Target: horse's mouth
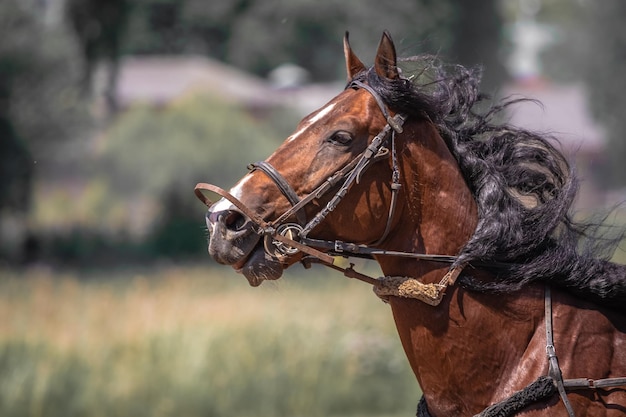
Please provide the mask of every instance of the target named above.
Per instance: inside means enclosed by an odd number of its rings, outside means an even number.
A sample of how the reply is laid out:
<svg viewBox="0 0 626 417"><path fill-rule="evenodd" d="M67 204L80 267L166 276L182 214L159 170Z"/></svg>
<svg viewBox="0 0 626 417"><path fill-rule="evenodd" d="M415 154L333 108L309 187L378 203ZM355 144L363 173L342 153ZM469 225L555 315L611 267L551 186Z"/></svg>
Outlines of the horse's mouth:
<svg viewBox="0 0 626 417"><path fill-rule="evenodd" d="M253 248L249 256L237 263L232 265L236 272L243 274L246 278L251 286L256 287L266 280L274 280L278 279L282 276L283 266L280 262L265 252L262 242Z"/></svg>
<svg viewBox="0 0 626 417"><path fill-rule="evenodd" d="M213 223L208 223L210 236L208 248L209 255L220 264L232 266L235 271L244 275L251 286L258 286L265 280L276 280L282 276L283 266L281 262L267 254L264 249L263 242L259 235L254 232L251 223L246 222L236 229L226 227L224 221L217 221Z"/></svg>

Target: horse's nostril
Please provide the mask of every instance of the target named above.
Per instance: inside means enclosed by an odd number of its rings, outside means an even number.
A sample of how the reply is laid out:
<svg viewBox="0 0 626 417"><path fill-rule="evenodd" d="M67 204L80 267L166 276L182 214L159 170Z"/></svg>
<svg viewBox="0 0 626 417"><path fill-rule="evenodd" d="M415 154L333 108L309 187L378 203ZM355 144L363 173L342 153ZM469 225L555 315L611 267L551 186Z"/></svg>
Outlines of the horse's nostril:
<svg viewBox="0 0 626 417"><path fill-rule="evenodd" d="M225 213L224 222L227 228L231 230L235 230L236 231L241 229L245 223L245 219L242 214L236 211L229 211Z"/></svg>
<svg viewBox="0 0 626 417"><path fill-rule="evenodd" d="M235 210L224 210L226 211L214 212L210 212L208 215L208 219L211 224L215 224L221 222L225 225L227 229L235 231L242 229L246 222L246 220L243 214Z"/></svg>

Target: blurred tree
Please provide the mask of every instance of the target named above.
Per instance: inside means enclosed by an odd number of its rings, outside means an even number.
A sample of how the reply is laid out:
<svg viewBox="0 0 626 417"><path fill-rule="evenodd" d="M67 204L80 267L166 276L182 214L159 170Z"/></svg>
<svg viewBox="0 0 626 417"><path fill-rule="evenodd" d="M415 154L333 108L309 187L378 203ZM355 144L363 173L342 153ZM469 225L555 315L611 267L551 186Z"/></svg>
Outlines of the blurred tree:
<svg viewBox="0 0 626 417"><path fill-rule="evenodd" d="M344 75L341 41L345 30L350 32L357 51L361 50L365 61L373 59L373 46L379 41L382 31L386 29L391 31L401 55L429 52L439 54L448 59L459 59L465 64L486 66L490 86L502 79L502 66L496 64L498 60L501 20L498 15L497 0L482 0L470 3L458 0L399 0L389 3L372 0L351 1L339 0L312 1L308 0L240 0L225 2L207 2L203 0L135 0L137 5L129 26L128 51L132 53L193 53L206 54L263 76L279 65L290 62L310 70L313 81L340 80Z"/></svg>
<svg viewBox="0 0 626 417"><path fill-rule="evenodd" d="M26 145L16 132L10 113L13 84L20 71L22 71L24 56L20 57L14 46L5 44L4 47L0 47L0 213L4 210L21 211L28 207L33 167L30 153ZM5 31L1 30L8 24L29 24L28 16L22 13L12 4L8 3L0 6L0 15L6 13L12 16L12 21L0 21L0 37Z"/></svg>
<svg viewBox="0 0 626 417"><path fill-rule="evenodd" d="M265 159L275 148L281 138L266 122L256 119L237 106L209 97L198 96L185 98L166 109L157 109L146 106L136 107L120 116L111 127L103 144L103 171L121 193L130 197L142 193L160 200L172 190L181 190L190 197L189 186L203 179L226 185L231 184L245 172L245 166L252 159ZM242 153L242 148L249 152Z"/></svg>
<svg viewBox="0 0 626 417"><path fill-rule="evenodd" d="M452 42L450 53L452 60L468 67L483 67L483 91L492 92L500 86L505 80L506 72L501 55L502 34L504 22L499 10L499 0L475 0L470 2L465 0L452 0L454 12L450 27L451 31Z"/></svg>
<svg viewBox="0 0 626 417"><path fill-rule="evenodd" d="M433 43L447 42L442 22L451 13L447 1L431 2L404 0L388 3L372 0L361 1L357 7L351 2L331 0L322 2L301 1L287 2L276 1L272 2L256 1L234 22L226 59L234 64L263 74L285 62L295 63L310 71L313 79L318 81L342 79L345 75L342 44L343 32L350 31L353 44L365 62L371 61L383 30L390 29L401 55L408 53L412 54L429 45L421 40L430 37L436 39Z"/></svg>
<svg viewBox="0 0 626 417"><path fill-rule="evenodd" d="M5 101L0 96L0 211L6 210L15 211L23 211L28 208L30 200L30 192L33 172L32 159L29 151L26 145L17 134L14 129L5 106L2 102ZM0 63L0 81L3 78L2 63Z"/></svg>
<svg viewBox="0 0 626 417"><path fill-rule="evenodd" d="M66 7L66 15L69 23L75 34L78 41L83 60L82 88L85 93L91 93L92 85L92 79L95 67L99 60L103 60L107 67L107 78L104 93L108 109L112 112L116 111L115 91L121 48L121 40L126 26L126 22L130 9L129 0L67 0Z"/></svg>
<svg viewBox="0 0 626 417"><path fill-rule="evenodd" d="M33 179L36 174L35 167L47 167L62 153L67 152L65 145L77 126L82 124L85 119L85 103L79 100L73 64L75 57L70 39L58 28L47 27L44 23L44 13L39 3L16 0L3 0L0 4L0 225L12 224L13 233L0 230L0 251L11 256L19 256L19 247L26 242L26 214L30 207Z"/></svg>
<svg viewBox="0 0 626 417"><path fill-rule="evenodd" d="M228 61L228 47L232 33L232 28L239 17L246 14L255 0L235 0L220 2L212 2L209 6L206 1L198 0L186 0L184 9L182 8L180 17L191 34L194 34L196 39L187 44L187 48L193 52L207 54L223 61Z"/></svg>
<svg viewBox="0 0 626 417"><path fill-rule="evenodd" d="M546 0L537 4L535 17L538 23L547 29L551 38L541 56L542 69L546 78L563 82L572 82L579 81L584 78L589 49L592 38L589 26L589 18L584 1L556 0Z"/></svg>
<svg viewBox="0 0 626 417"><path fill-rule="evenodd" d="M68 120L62 117L69 104L70 97L66 89L67 81L58 82L58 76L66 77L71 74L57 44L33 11L14 0L0 2L0 86L0 211L4 208L19 210L27 210L35 159L46 154L45 142L63 131L61 124ZM65 94L64 100L58 100L61 94Z"/></svg>
<svg viewBox="0 0 626 417"><path fill-rule="evenodd" d="M608 135L608 155L610 163L610 171L608 175L610 185L622 187L626 186L626 169L624 169L624 160L626 160L626 124L626 63L626 25L622 22L626 12L626 3L622 0L606 0L601 2L586 2L585 6L588 18L587 30L590 37L590 41L585 49L585 78L589 86L593 112L597 119L601 121L606 128Z"/></svg>
<svg viewBox="0 0 626 417"><path fill-rule="evenodd" d="M62 28L48 27L43 24L43 12L38 8L27 6L18 0L8 0L0 2L0 59L2 67L0 79L6 103L4 107L10 123L17 134L24 142L32 155L31 163L51 162L64 150L62 145L75 135L77 130L86 126L88 118L86 103L79 97L77 84L78 74L77 62L78 56L69 36Z"/></svg>

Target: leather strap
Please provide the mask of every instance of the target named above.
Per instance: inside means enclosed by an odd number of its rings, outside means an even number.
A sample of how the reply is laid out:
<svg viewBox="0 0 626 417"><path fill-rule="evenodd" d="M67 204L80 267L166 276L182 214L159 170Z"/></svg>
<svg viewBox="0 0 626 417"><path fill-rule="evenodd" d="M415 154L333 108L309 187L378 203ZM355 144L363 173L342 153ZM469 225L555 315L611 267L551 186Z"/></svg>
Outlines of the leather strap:
<svg viewBox="0 0 626 417"><path fill-rule="evenodd" d="M570 417L575 417L575 414L567 396L562 375L558 361L554 345L552 318L552 303L550 286L546 285L545 290L545 305L546 351L549 362L549 371L548 375L553 379L565 407Z"/></svg>
<svg viewBox="0 0 626 417"><path fill-rule="evenodd" d="M593 379L585 378L567 379L563 381L564 386L566 390L598 389L603 389L607 388L614 387L626 386L626 378L622 377L623 378L610 378L594 380Z"/></svg>
<svg viewBox="0 0 626 417"><path fill-rule="evenodd" d="M294 190L279 172L269 163L265 161L258 161L248 165L248 169L252 172L256 170L260 170L272 179L284 196L285 196L292 206L296 206L300 201L300 199ZM302 225L306 224L306 217L304 211L300 210L295 211L295 215L299 224Z"/></svg>
<svg viewBox="0 0 626 417"><path fill-rule="evenodd" d="M256 233L262 234L262 231L268 227L268 223L263 220L253 212L244 204L227 191L219 187L212 184L202 183L198 183L194 189L195 195L208 207L216 203L204 195L203 191L209 191L215 193L231 202L236 207L246 216L261 229Z"/></svg>
<svg viewBox="0 0 626 417"><path fill-rule="evenodd" d="M397 133L403 133L403 126L402 128L403 121L398 121L389 115L386 104L383 101L379 94L370 86L362 82L354 80L348 85L348 89L353 87L365 89L367 91L374 97L376 101L388 123L393 129Z"/></svg>
<svg viewBox="0 0 626 417"><path fill-rule="evenodd" d="M251 211L240 201L230 193L215 185L204 183L198 183L194 189L195 195L206 205L210 207L214 202L204 195L202 191L209 191L215 193L228 200L246 216L252 220L256 225L257 229L255 232L260 235L270 235L274 239L293 247L328 264L334 264L334 257L282 235L278 234L274 228Z"/></svg>

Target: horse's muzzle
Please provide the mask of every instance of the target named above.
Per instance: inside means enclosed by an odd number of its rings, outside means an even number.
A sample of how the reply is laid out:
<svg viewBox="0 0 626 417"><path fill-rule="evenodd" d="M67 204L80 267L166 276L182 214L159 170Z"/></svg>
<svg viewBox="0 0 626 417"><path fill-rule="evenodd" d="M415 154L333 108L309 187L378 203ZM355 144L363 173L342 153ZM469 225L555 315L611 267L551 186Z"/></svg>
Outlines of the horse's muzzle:
<svg viewBox="0 0 626 417"><path fill-rule="evenodd" d="M214 258L218 263L226 265L234 265L246 259L260 240L260 236L254 232L254 224L241 213L236 210L226 210L214 212L210 209L206 216L207 226L209 233L209 245L208 249L210 256Z"/></svg>
<svg viewBox="0 0 626 417"><path fill-rule="evenodd" d="M246 277L252 286L259 286L263 280L279 279L284 268L280 262L265 253L260 235L255 232L255 223L238 210L232 206L225 210L220 210L219 202L210 208L206 215L206 221L209 234L208 252L211 257L220 264L229 265Z"/></svg>

